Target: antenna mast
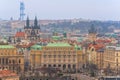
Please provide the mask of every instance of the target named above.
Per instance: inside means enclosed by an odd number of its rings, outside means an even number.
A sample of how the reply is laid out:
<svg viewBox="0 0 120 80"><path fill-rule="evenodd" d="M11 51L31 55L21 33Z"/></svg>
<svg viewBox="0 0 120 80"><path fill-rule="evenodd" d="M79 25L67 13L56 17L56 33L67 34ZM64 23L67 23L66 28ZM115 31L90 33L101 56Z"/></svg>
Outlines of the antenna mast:
<svg viewBox="0 0 120 80"><path fill-rule="evenodd" d="M25 12L24 14L25 7L24 2L20 2L20 19L21 21L24 20Z"/></svg>

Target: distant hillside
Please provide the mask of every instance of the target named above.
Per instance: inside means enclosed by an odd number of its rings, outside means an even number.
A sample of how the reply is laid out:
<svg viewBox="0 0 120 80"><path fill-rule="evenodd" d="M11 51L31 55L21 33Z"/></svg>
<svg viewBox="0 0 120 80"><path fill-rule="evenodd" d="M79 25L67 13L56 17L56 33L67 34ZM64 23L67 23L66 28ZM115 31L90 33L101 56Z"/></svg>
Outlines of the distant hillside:
<svg viewBox="0 0 120 80"><path fill-rule="evenodd" d="M81 21L77 22L67 21L69 22L65 21L60 23L55 23L46 25L47 27L60 28L69 28L75 30L73 29L87 30L89 29L92 24L95 26L99 33L100 32L112 32L114 28L115 29L120 29L120 22L118 21Z"/></svg>
<svg viewBox="0 0 120 80"><path fill-rule="evenodd" d="M38 21L41 27L48 27L53 29L56 28L56 29L59 28L63 29L68 28L66 29L77 30L75 29L80 30L88 30L93 23L96 28L97 28L98 32L112 32L114 28L115 29L120 29L120 21L101 21L93 20L95 21L91 20L76 19L65 19L63 20L40 20ZM25 24L25 21L2 21L1 19L0 24L1 26L0 27L4 26L4 28L6 24L10 26L12 27L10 28L23 28ZM33 25L34 21L33 23L33 20L30 20L31 25Z"/></svg>

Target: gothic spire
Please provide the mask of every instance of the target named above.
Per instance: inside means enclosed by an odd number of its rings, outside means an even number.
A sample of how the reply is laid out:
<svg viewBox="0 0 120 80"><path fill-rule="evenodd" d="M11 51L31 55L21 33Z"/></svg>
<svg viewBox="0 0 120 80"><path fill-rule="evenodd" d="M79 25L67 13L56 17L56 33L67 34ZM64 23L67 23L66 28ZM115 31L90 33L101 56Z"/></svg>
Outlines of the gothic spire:
<svg viewBox="0 0 120 80"><path fill-rule="evenodd" d="M24 28L30 28L29 17L27 16L26 24Z"/></svg>
<svg viewBox="0 0 120 80"><path fill-rule="evenodd" d="M34 28L37 29L39 29L37 17L35 16L34 24Z"/></svg>
<svg viewBox="0 0 120 80"><path fill-rule="evenodd" d="M26 27L30 27L29 22L29 17L27 15Z"/></svg>
<svg viewBox="0 0 120 80"><path fill-rule="evenodd" d="M34 26L37 27L38 25L37 17L35 15Z"/></svg>

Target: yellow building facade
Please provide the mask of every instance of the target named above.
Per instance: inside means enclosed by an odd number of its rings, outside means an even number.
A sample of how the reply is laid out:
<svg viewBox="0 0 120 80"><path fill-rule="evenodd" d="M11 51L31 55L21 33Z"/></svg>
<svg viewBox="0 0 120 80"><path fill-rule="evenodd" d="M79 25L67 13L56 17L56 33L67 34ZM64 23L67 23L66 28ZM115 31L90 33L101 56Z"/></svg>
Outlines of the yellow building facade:
<svg viewBox="0 0 120 80"><path fill-rule="evenodd" d="M10 70L14 72L19 72L17 73L24 71L24 55L23 54L19 54L17 51L17 50L14 46L8 45L0 45L0 68L1 70L6 69Z"/></svg>
<svg viewBox="0 0 120 80"><path fill-rule="evenodd" d="M109 69L120 70L120 47L114 46L106 46L104 56L104 68L109 68L107 67L111 68Z"/></svg>
<svg viewBox="0 0 120 80"><path fill-rule="evenodd" d="M88 58L87 61L88 63L92 63L96 65L98 68L98 69L102 69L103 68L104 60L104 49L103 45L99 44L90 44L87 50L87 54L86 52Z"/></svg>
<svg viewBox="0 0 120 80"><path fill-rule="evenodd" d="M74 45L74 47L67 43L64 43L59 42L55 43L49 43L45 46L42 46L42 47L38 45L36 45L32 46L32 49L30 55L31 57L30 58L31 68L44 67L52 67L61 69L63 71L72 71L80 68L81 65L79 64L82 64L82 51L80 47L76 46L76 48Z"/></svg>

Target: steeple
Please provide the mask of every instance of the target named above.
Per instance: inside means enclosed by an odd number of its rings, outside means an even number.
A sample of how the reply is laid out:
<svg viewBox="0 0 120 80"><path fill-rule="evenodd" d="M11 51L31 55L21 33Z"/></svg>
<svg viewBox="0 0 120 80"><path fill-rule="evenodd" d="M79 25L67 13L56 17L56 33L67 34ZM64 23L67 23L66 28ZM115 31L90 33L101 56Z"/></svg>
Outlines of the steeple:
<svg viewBox="0 0 120 80"><path fill-rule="evenodd" d="M30 27L29 22L29 17L27 17L26 26L29 27Z"/></svg>
<svg viewBox="0 0 120 80"><path fill-rule="evenodd" d="M97 31L94 26L93 24L89 27L91 28L87 31L89 32L88 35L88 39L94 43L95 44L94 40L95 42L97 37L96 34L97 36Z"/></svg>
<svg viewBox="0 0 120 80"><path fill-rule="evenodd" d="M36 27L38 24L37 17L35 15L34 26Z"/></svg>
<svg viewBox="0 0 120 80"><path fill-rule="evenodd" d="M27 18L25 28L30 28L29 19L28 15Z"/></svg>
<svg viewBox="0 0 120 80"><path fill-rule="evenodd" d="M38 25L38 21L36 16L35 15L34 25L34 29L40 29L40 27Z"/></svg>
<svg viewBox="0 0 120 80"><path fill-rule="evenodd" d="M92 33L96 34L97 32L97 31L94 26L93 23L88 31L90 32L88 33Z"/></svg>

